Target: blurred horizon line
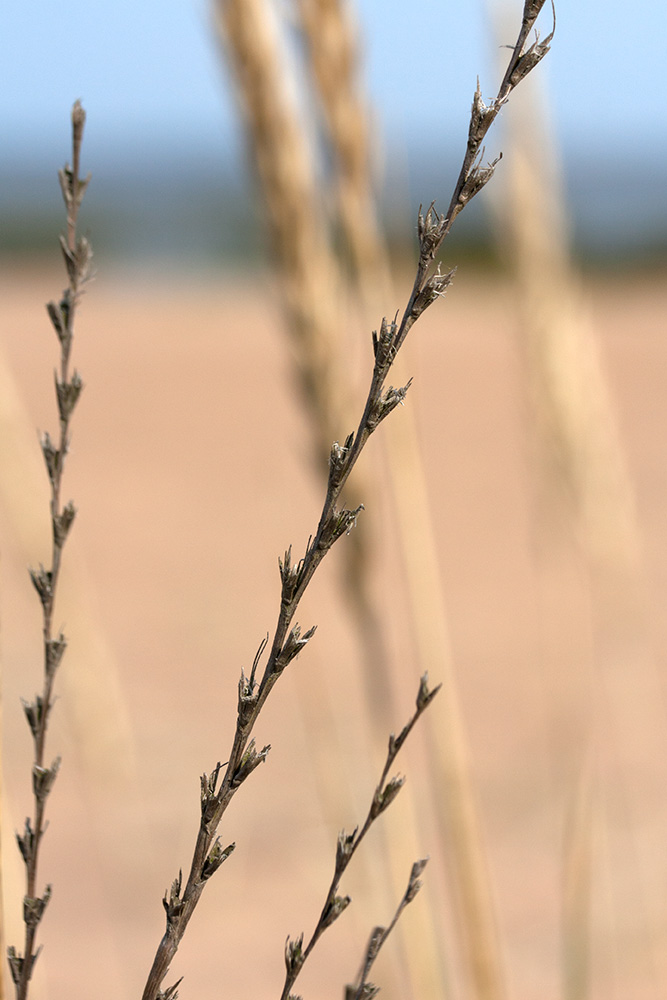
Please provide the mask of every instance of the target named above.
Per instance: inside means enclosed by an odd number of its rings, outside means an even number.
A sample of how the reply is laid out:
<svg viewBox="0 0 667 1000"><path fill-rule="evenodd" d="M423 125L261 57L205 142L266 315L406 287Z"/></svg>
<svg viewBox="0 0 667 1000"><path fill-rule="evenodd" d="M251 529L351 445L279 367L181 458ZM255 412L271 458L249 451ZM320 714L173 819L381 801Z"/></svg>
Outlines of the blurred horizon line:
<svg viewBox="0 0 667 1000"><path fill-rule="evenodd" d="M266 235L254 203L254 188L240 140L220 146L222 136L211 137L209 142L166 143L153 134L134 146L130 158L110 144L88 144L83 170L93 174L84 223L99 250L114 258L243 259L265 256ZM617 151L614 160L601 160L600 153L580 148L562 149L562 181L572 248L576 257L597 267L639 259L657 263L667 257L667 166L658 157L642 158L637 150ZM54 232L60 229L61 202L56 173L58 153L49 142L35 146L32 155L25 146L12 152L6 148L0 160L0 255L50 252ZM450 190L459 168L456 152L433 142L421 148L414 144L388 159L378 183L379 201L389 237L397 250L409 251L419 204ZM484 195L470 206L465 225L454 230L449 245L487 263L493 259L493 209ZM326 181L323 177L323 211L326 215Z"/></svg>

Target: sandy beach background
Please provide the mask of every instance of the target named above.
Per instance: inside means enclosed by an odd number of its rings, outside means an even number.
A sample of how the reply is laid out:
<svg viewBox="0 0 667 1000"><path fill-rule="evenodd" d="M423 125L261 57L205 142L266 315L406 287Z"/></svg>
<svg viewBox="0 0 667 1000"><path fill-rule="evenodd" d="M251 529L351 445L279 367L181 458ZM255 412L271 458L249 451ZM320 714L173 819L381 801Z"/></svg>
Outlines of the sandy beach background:
<svg viewBox="0 0 667 1000"><path fill-rule="evenodd" d="M113 271L100 274L83 301L74 357L86 385L74 422L64 490L80 510L67 550L57 615L69 639L49 734L49 752L64 759L51 801L40 874L54 891L42 928L35 996L86 1000L138 995L165 923L160 895L190 859L198 818L199 775L225 758L234 727L237 679L276 620L279 596L278 557L291 542L299 555L317 524L323 490L309 463L306 432L271 280L260 272L197 279L179 272L140 278ZM616 664L610 676L596 667L588 573L567 525L539 521L512 290L502 277L465 273L413 331L406 358L434 518L457 676L512 996L538 1000L561 995L561 919L568 822L584 787L593 847L593 966L591 999L663 998L667 971L667 794L667 618L666 285L648 275L591 277L584 297L599 341L631 477L642 544L642 655ZM167 982L184 976L183 997L277 997L282 985L284 939L314 925L331 874L336 833L362 819L384 757L365 710L360 656L340 592L338 554L334 550L305 599L298 621L318 634L278 684L255 735L272 753L235 798L220 834L237 849L206 890ZM8 943L20 944L21 863L13 838L29 808L30 742L18 699L38 689L41 661L39 608L25 566L49 560L48 500L37 430L55 429L52 375L57 346L43 308L62 289L60 272L4 267L1 278L3 495L0 507L4 760L3 864ZM437 701L397 764L408 785L362 851L344 886L355 902L325 938L298 985L303 996L332 999L354 977L370 927L389 919L415 857L432 856L424 880L442 965L439 981L421 985L420 1000L456 995L460 975L443 844L438 841L423 770L427 728L443 725ZM375 570L399 705L394 730L408 719L419 681L379 434L365 455L379 488L355 529L372 522L382 539ZM407 1000L398 934L373 977L388 1000ZM363 385L370 367L370 336L362 330L351 364ZM394 886L376 864L402 831ZM420 896L402 919L419 922Z"/></svg>

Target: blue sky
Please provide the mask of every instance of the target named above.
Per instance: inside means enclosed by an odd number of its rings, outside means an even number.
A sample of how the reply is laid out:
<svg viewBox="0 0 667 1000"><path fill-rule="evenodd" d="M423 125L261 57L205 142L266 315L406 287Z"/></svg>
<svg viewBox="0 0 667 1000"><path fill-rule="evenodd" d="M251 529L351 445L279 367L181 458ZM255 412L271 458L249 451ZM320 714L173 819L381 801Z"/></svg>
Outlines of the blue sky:
<svg viewBox="0 0 667 1000"><path fill-rule="evenodd" d="M190 167L232 171L243 180L247 174L243 140L231 83L222 62L212 26L210 0L117 0L102 6L86 0L29 0L3 4L0 23L3 52L0 74L0 216L22 215L26 205L53 203L53 170L69 157L69 108L80 97L88 113L83 169L93 172L96 182L89 209L98 196L118 206L132 187L125 180L130 174L163 179ZM649 16L640 18L641 8L619 0L557 0L557 31L551 52L536 72L550 103L554 129L566 170L567 197L579 231L592 233L599 246L618 237L664 243L667 232L667 116L662 89L667 38L667 2L652 3ZM505 12L504 42L514 41L523 0L355 0L363 45L363 75L381 151L377 162L384 177L411 178L410 202L423 200L422 187L439 192L441 184L423 180L461 157L477 73L487 100L496 93L500 47L491 25ZM499 128L489 138L487 156L493 156L503 147ZM543 37L551 28L551 11L546 7L537 23ZM272 0L289 21L292 0ZM148 212L149 191L135 187L134 194Z"/></svg>
<svg viewBox="0 0 667 1000"><path fill-rule="evenodd" d="M0 94L0 137L3 157L33 152L36 145L50 146L63 132L62 124L74 97L80 97L89 112L89 147L147 145L155 139L167 150L187 150L189 144L233 147L239 138L230 86L219 64L206 0L118 0L101 6L86 0L28 0L4 5L1 17L3 48ZM653 3L649 8L605 0L558 0L558 30L552 52L542 69L553 106L558 135L567 149L599 151L600 157L666 151L667 119L661 88L667 39L667 3ZM485 93L491 95L496 77L492 65L495 50L488 31L487 10L498 6L498 0L358 0L358 11L366 48L365 79L383 133L389 140L430 136L435 141L462 133L477 72ZM520 1L503 0L506 9L520 11ZM549 10L543 11L543 33L549 30ZM650 9L650 19L640 17L640 10ZM289 0L278 0L280 8L289 9Z"/></svg>

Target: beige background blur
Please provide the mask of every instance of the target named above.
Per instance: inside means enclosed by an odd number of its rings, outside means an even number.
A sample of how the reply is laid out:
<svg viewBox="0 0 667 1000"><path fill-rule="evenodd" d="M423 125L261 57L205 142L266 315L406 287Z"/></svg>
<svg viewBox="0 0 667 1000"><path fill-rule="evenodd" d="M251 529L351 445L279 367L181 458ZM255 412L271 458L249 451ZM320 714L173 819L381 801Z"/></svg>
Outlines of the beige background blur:
<svg viewBox="0 0 667 1000"><path fill-rule="evenodd" d="M35 997L138 996L164 925L160 894L189 860L198 820L199 774L225 758L233 730L238 675L275 621L279 596L277 558L291 542L299 555L318 520L322 492L308 463L302 412L294 393L271 280L261 273L142 283L112 272L99 274L79 310L74 354L87 388L75 416L64 490L80 510L67 550L56 617L71 641L58 680L48 747L64 761L51 800L40 875L55 888L42 928ZM584 293L597 331L634 487L643 549L642 590L651 655L623 688L624 715L618 715L618 684L591 668L591 625L587 573L566 526L539 523L512 291L504 280L471 272L463 275L411 334L407 367L415 379L407 403L417 415L449 612L452 642L512 994L527 1000L558 995L562 969L559 948L564 836L584 774L598 774L589 801L594 849L594 998L661 997L664 974L667 743L664 726L667 567L665 428L665 285L647 275L590 279ZM314 925L331 875L336 832L362 820L383 759L362 707L359 657L339 593L335 550L319 573L297 617L304 627L319 625L314 640L280 681L256 730L258 744L273 744L268 760L243 787L222 824L222 840L236 840L237 851L208 886L167 982L184 975L183 997L277 997L282 981L284 939ZM0 511L5 778L3 845L8 941L19 945L20 860L12 837L29 808L30 743L18 700L38 689L41 659L39 607L25 567L48 559L47 491L36 431L54 427L51 375L57 347L42 304L60 292L61 273L4 268L1 279L3 496ZM416 796L414 855L397 859L407 875L413 858L431 853L424 891L440 914L437 934L450 987L459 977L445 869L421 769L425 733L417 731L397 765L409 782L344 879L355 903L326 936L298 985L304 996L333 999L354 976L371 925L388 920L400 893L376 880L368 863L406 819L405 798ZM418 683L390 506L378 499L358 520L381 522L383 543L376 570L404 702L395 730L409 717ZM388 1000L408 996L394 971L401 940L394 938L374 975ZM380 443L373 439L364 458L384 483ZM359 330L358 371L370 369L370 337ZM421 728L440 726L442 704L435 702ZM588 754L589 734L601 717L601 742ZM403 920L418 920L419 896ZM430 995L450 995L440 982Z"/></svg>

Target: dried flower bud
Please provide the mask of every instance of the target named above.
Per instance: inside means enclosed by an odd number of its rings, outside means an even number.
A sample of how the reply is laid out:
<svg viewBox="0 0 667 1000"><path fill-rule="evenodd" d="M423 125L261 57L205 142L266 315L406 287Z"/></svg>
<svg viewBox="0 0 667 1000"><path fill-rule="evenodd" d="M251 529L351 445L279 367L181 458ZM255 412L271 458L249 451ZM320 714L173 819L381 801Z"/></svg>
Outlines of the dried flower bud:
<svg viewBox="0 0 667 1000"><path fill-rule="evenodd" d="M62 631L57 638L49 640L45 646L45 667L47 675L51 676L54 674L67 647L67 641Z"/></svg>
<svg viewBox="0 0 667 1000"><path fill-rule="evenodd" d="M314 634L317 626L311 627L302 637L300 627L297 623L291 630L282 648L275 661L275 672L281 672L300 652Z"/></svg>
<svg viewBox="0 0 667 1000"><path fill-rule="evenodd" d="M47 303L47 311L52 324L61 343L67 347L71 338L71 332L69 328L70 310L70 303L69 290L66 290L58 306L52 302Z"/></svg>
<svg viewBox="0 0 667 1000"><path fill-rule="evenodd" d="M13 982L18 985L21 979L24 963L23 957L16 953L14 946L10 946L7 950L8 962Z"/></svg>
<svg viewBox="0 0 667 1000"><path fill-rule="evenodd" d="M37 737L42 725L45 713L43 700L40 695L36 695L34 702L29 702L22 698L21 701L33 738Z"/></svg>
<svg viewBox="0 0 667 1000"><path fill-rule="evenodd" d="M83 284L90 276L90 267L92 259L92 249L89 242L85 237L80 237L73 251L69 246L65 237L61 234L60 239L61 250L70 282L75 286ZM65 185L71 185L72 175L68 171L65 180ZM79 188L79 203L83 195L83 188ZM61 188L64 182L61 177ZM81 184L87 184L87 180Z"/></svg>
<svg viewBox="0 0 667 1000"><path fill-rule="evenodd" d="M322 919L322 928L324 929L330 926L344 911L351 902L351 897L347 895L343 897L335 895L327 907Z"/></svg>
<svg viewBox="0 0 667 1000"><path fill-rule="evenodd" d="M485 167L481 167L478 162L471 167L464 184L459 194L458 201L462 206L466 204L486 185L493 175L496 165L502 158L502 152L498 157ZM484 152L483 149L479 159L483 158Z"/></svg>
<svg viewBox="0 0 667 1000"><path fill-rule="evenodd" d="M158 991L156 1000L177 1000L179 995L178 988L184 977L180 977L174 984L164 990L160 989Z"/></svg>
<svg viewBox="0 0 667 1000"><path fill-rule="evenodd" d="M35 835L31 825L30 819L26 817L23 837L17 833L16 837L20 853L26 865L29 863L33 856L35 844Z"/></svg>
<svg viewBox="0 0 667 1000"><path fill-rule="evenodd" d="M24 896L23 903L23 919L27 927L37 927L42 918L44 912L52 894L51 886L48 884L42 897Z"/></svg>
<svg viewBox="0 0 667 1000"><path fill-rule="evenodd" d="M179 870L179 875L174 880L169 890L166 891L162 901L167 915L167 920L168 924L172 923L177 920L181 913L183 908L183 901L180 896L182 884L182 870Z"/></svg>
<svg viewBox="0 0 667 1000"><path fill-rule="evenodd" d="M74 174L68 163L66 166L58 171L58 176L63 197L68 213L71 212L73 201L73 188Z"/></svg>
<svg viewBox="0 0 667 1000"><path fill-rule="evenodd" d="M86 113L81 104L80 100L77 99L73 105L71 114L73 145L81 145L86 118Z"/></svg>
<svg viewBox="0 0 667 1000"><path fill-rule="evenodd" d="M56 389L57 401L60 418L63 422L67 422L73 411L83 387L83 382L78 372L75 369L69 382L61 382L56 375L55 381Z"/></svg>
<svg viewBox="0 0 667 1000"><path fill-rule="evenodd" d="M210 775L205 773L200 776L200 801L203 819L208 822L215 811L216 806L217 784L222 765L219 761Z"/></svg>
<svg viewBox="0 0 667 1000"><path fill-rule="evenodd" d="M354 510L347 509L339 510L335 507L323 528L319 543L320 549L326 551L344 534L348 534L356 525L358 514L365 509L363 504L361 504Z"/></svg>
<svg viewBox="0 0 667 1000"><path fill-rule="evenodd" d="M510 82L512 87L516 87L537 65L549 51L554 32L552 31L542 43L537 39L524 54L519 57L513 70L510 76Z"/></svg>
<svg viewBox="0 0 667 1000"><path fill-rule="evenodd" d="M62 547L76 515L77 510L71 500L65 506L60 514L53 517L52 522L54 542L57 548Z"/></svg>
<svg viewBox="0 0 667 1000"><path fill-rule="evenodd" d="M473 99L469 129L468 142L469 155L474 157L497 113L498 108L494 100L489 106L483 100L478 77L476 90Z"/></svg>
<svg viewBox="0 0 667 1000"><path fill-rule="evenodd" d="M329 461L329 485L333 486L339 483L346 469L349 457L350 450L354 441L355 433L350 433L342 446L336 441L332 446Z"/></svg>
<svg viewBox="0 0 667 1000"><path fill-rule="evenodd" d="M219 838L216 838L213 846L202 867L201 877L204 881L212 876L235 849L235 843L230 844L223 850L220 844Z"/></svg>
<svg viewBox="0 0 667 1000"><path fill-rule="evenodd" d="M86 237L82 235L77 242L76 251L77 275L79 283L83 283L90 277L93 252L90 243ZM81 201L88 179L84 181L80 181L79 192L79 202Z"/></svg>
<svg viewBox="0 0 667 1000"><path fill-rule="evenodd" d="M345 866L343 862L347 863L353 852L356 845L356 841L358 826L354 830L350 835L342 831L338 834L336 853L336 871L342 870Z"/></svg>
<svg viewBox="0 0 667 1000"><path fill-rule="evenodd" d="M396 776L390 779L381 791L376 791L371 808L371 816L374 820L387 808L396 797L403 786L405 778Z"/></svg>
<svg viewBox="0 0 667 1000"><path fill-rule="evenodd" d="M52 486L56 483L58 476L60 464L60 452L54 445L48 432L45 431L40 442L47 470L48 476Z"/></svg>
<svg viewBox="0 0 667 1000"><path fill-rule="evenodd" d="M389 321L384 316L381 323L379 336L376 330L372 334L376 370L388 367L392 363L395 356L394 343L397 330L397 320Z"/></svg>
<svg viewBox="0 0 667 1000"><path fill-rule="evenodd" d="M255 741L253 737L242 757L238 768L232 780L232 788L237 788L266 758L271 748L268 744L259 753L255 749Z"/></svg>
<svg viewBox="0 0 667 1000"><path fill-rule="evenodd" d="M434 689L429 690L428 685L428 672L425 672L420 679L419 689L416 701L417 708L420 713L423 711L439 691L442 685L438 684Z"/></svg>
<svg viewBox="0 0 667 1000"><path fill-rule="evenodd" d="M367 960L374 962L378 955L386 934L386 929L381 926L377 926L372 931L367 950Z"/></svg>
<svg viewBox="0 0 667 1000"><path fill-rule="evenodd" d="M285 950L285 961L288 977L293 978L298 973L302 966L304 961L303 948L303 932L295 941L288 937L286 941Z"/></svg>
<svg viewBox="0 0 667 1000"><path fill-rule="evenodd" d="M428 278L414 300L411 311L411 316L414 322L438 297L443 296L450 285L456 272L455 268L445 274L440 273L440 265L437 272Z"/></svg>
<svg viewBox="0 0 667 1000"><path fill-rule="evenodd" d="M365 982L360 985L348 985L345 989L344 1000L373 1000L380 992L379 987L375 987L372 983Z"/></svg>
<svg viewBox="0 0 667 1000"><path fill-rule="evenodd" d="M62 758L57 757L53 762L50 768L46 768L37 764L33 765L32 772L32 777L33 793L36 799L41 802L45 801L52 787L58 772Z"/></svg>
<svg viewBox="0 0 667 1000"><path fill-rule="evenodd" d="M247 678L242 668L238 686L238 701L237 706L238 718L238 722L241 727L245 726L251 717L256 705L259 694L259 688L252 678Z"/></svg>
<svg viewBox="0 0 667 1000"><path fill-rule="evenodd" d="M40 562L40 567L38 571L30 567L29 573L34 586L38 593L43 606L48 605L52 599L53 595L52 586L52 573L44 568Z"/></svg>
<svg viewBox="0 0 667 1000"><path fill-rule="evenodd" d="M59 170L58 174L62 195L69 214L71 213L74 207L78 208L81 204L88 185L91 179L90 173L84 178L75 179L74 171L70 165L66 163L65 167Z"/></svg>
<svg viewBox="0 0 667 1000"><path fill-rule="evenodd" d="M405 386L398 388L390 387L374 404L369 414L367 421L367 426L369 433L372 433L383 419L399 405L403 405L408 391L412 383L411 378Z"/></svg>
<svg viewBox="0 0 667 1000"><path fill-rule="evenodd" d="M292 601L299 584L304 563L304 559L301 559L296 565L292 565L292 548L291 544L285 554L284 562L279 558L279 567L282 583L282 591L281 600L285 603L289 603ZM311 540L309 537L306 553L307 554L310 548Z"/></svg>
<svg viewBox="0 0 667 1000"><path fill-rule="evenodd" d="M427 267L434 258L443 239L443 226L444 218L434 209L435 201L429 205L425 218L422 213L422 206L420 205L417 225L420 248L419 265L421 269Z"/></svg>
<svg viewBox="0 0 667 1000"><path fill-rule="evenodd" d="M422 885L420 877L429 859L428 857L414 863L412 867L408 885L404 898L406 904L412 902Z"/></svg>

